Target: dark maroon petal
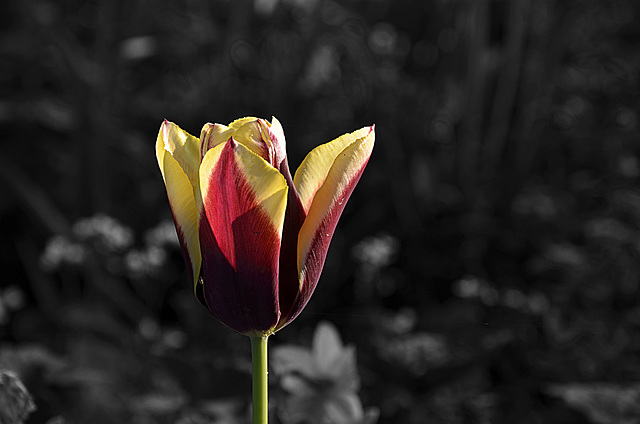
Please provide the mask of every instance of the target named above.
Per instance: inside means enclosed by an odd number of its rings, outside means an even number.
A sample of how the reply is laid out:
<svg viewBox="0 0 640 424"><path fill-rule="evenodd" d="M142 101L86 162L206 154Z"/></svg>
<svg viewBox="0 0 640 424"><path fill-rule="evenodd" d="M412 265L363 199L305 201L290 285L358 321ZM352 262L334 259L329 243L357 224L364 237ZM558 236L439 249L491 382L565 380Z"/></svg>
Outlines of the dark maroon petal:
<svg viewBox="0 0 640 424"><path fill-rule="evenodd" d="M259 196L238 161L239 152L251 158L259 159L231 139L220 149L219 158L213 163L208 175L203 176L201 170L201 179L207 179L203 184L203 205L205 213L200 222L200 239L203 262L202 275L204 298L211 313L226 325L239 332L250 335L268 332L277 324L279 316L278 297L278 264L281 236L273 217L262 208ZM206 157L203 166L208 164Z"/></svg>
<svg viewBox="0 0 640 424"><path fill-rule="evenodd" d="M289 186L287 206L285 217L281 250L279 261L279 302L281 315L281 319L289 315L299 295L300 287L297 259L297 252L298 234L306 216L305 212L297 192L293 184L286 157L281 163L280 171L284 176Z"/></svg>

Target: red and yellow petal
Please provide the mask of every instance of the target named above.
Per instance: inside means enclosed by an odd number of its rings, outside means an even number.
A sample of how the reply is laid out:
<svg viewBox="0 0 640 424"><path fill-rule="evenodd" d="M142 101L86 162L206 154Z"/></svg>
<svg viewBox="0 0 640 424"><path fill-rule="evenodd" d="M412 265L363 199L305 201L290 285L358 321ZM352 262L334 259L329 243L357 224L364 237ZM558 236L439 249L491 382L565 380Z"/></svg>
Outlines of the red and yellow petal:
<svg viewBox="0 0 640 424"><path fill-rule="evenodd" d="M373 131L373 127L364 127L354 132L346 134L328 143L319 146L312 150L305 158L295 173L293 181L296 189L300 197L304 210L308 213L317 191L324 183L330 170L337 158L349 145L366 136Z"/></svg>
<svg viewBox="0 0 640 424"><path fill-rule="evenodd" d="M231 128L235 129L234 140L242 144L276 168L277 164L273 161L274 155L273 147L271 141L268 136L268 123L262 119L248 117L237 120L230 124Z"/></svg>
<svg viewBox="0 0 640 424"><path fill-rule="evenodd" d="M222 124L214 124L206 123L201 132L201 143L200 150L201 158L203 158L207 152L209 150L221 144L224 144L235 132L235 130Z"/></svg>
<svg viewBox="0 0 640 424"><path fill-rule="evenodd" d="M270 124L265 125L265 127L268 127L268 135L271 142L273 146L274 157L273 158L274 166L282 171L280 168L283 166L283 163L286 159L286 141L283 128L280 122L273 116Z"/></svg>
<svg viewBox="0 0 640 424"><path fill-rule="evenodd" d="M156 143L156 152L159 165L162 170L161 155L162 157L166 151L177 161L180 167L187 176L193 187L197 186L198 170L200 163L200 140L192 135L183 130L177 125L169 121L165 120L161 126Z"/></svg>
<svg viewBox="0 0 640 424"><path fill-rule="evenodd" d="M200 221L200 240L203 257L202 271L204 284L204 297L210 312L226 325L241 333L255 335L268 333L275 327L279 318L278 291L278 265L288 188L284 177L260 157L241 144L230 139L226 143L218 145L205 154L200 169L200 179L203 210Z"/></svg>
<svg viewBox="0 0 640 424"><path fill-rule="evenodd" d="M279 121L274 116L271 123L263 119L252 117L246 117L235 120L228 126L220 124L205 124L201 133L201 157L210 149L225 142L230 138L233 137L235 141L243 145L262 158L276 168L279 168L286 157L286 146L283 129Z"/></svg>
<svg viewBox="0 0 640 424"><path fill-rule="evenodd" d="M337 154L322 184L313 197L307 216L299 232L297 254L300 290L296 303L291 310L291 315L283 320L282 326L294 319L304 307L314 291L324 263L330 242L341 214L349 198L361 176L365 168L373 149L375 138L373 127L355 132L361 137L347 145L342 151Z"/></svg>
<svg viewBox="0 0 640 424"><path fill-rule="evenodd" d="M156 151L158 163L165 183L167 194L178 236L185 260L188 265L192 281L196 284L200 269L201 261L200 246L198 236L198 217L196 203L197 178L196 176L196 188L182 166L181 162L186 164L189 168L190 152L193 146L194 138L181 130L173 124L165 120L160 130L156 144Z"/></svg>

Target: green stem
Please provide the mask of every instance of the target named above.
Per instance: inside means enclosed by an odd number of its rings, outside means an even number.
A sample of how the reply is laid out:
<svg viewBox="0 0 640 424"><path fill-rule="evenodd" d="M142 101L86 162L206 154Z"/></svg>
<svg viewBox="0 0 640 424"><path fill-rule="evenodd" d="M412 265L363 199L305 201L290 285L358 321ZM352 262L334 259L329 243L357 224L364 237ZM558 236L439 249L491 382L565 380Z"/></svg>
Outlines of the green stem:
<svg viewBox="0 0 640 424"><path fill-rule="evenodd" d="M252 367L253 406L253 424L268 424L268 371L267 346L268 336L251 337Z"/></svg>

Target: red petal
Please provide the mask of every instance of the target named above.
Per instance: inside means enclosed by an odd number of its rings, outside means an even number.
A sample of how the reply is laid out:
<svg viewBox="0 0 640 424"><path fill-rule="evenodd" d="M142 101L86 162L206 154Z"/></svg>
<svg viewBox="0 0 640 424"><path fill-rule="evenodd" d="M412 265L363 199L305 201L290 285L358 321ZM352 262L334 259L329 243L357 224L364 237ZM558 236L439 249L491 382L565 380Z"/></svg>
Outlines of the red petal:
<svg viewBox="0 0 640 424"><path fill-rule="evenodd" d="M256 335L271 331L279 320L278 289L278 262L287 193L287 185L281 174L244 146L230 139L227 143L215 147L205 154L200 171L201 191L205 215L200 222L200 237L202 256L202 278L205 299L210 312L226 325L243 334Z"/></svg>
<svg viewBox="0 0 640 424"><path fill-rule="evenodd" d="M283 317L278 326L278 330L295 318L305 306L315 289L323 267L329 245L338 221L349 198L360 178L365 168L374 146L375 134L372 126L367 134L356 140L345 148L337 155L321 186L315 193L307 215L298 236L297 254L300 286L300 291L288 315Z"/></svg>

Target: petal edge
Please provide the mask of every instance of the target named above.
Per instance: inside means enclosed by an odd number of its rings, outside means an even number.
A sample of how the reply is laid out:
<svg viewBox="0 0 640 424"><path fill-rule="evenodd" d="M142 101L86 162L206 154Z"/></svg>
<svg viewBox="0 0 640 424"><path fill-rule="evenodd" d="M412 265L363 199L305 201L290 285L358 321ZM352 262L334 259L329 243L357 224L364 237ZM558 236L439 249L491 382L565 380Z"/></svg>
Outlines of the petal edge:
<svg viewBox="0 0 640 424"><path fill-rule="evenodd" d="M165 184L168 198L180 244L192 278L195 287L199 274L201 263L201 256L198 231L198 217L194 190L187 176L172 155L167 152L162 157L163 163L161 168L165 180Z"/></svg>
<svg viewBox="0 0 640 424"><path fill-rule="evenodd" d="M364 127L351 133L345 134L329 142L315 148L307 155L298 168L295 173L293 181L300 198L306 213L308 213L315 195L326 179L330 169L338 156L345 148L373 131L373 127Z"/></svg>
<svg viewBox="0 0 640 424"><path fill-rule="evenodd" d="M297 258L300 289L296 300L287 317L284 317L278 329L282 328L294 319L306 305L316 287L336 225L349 198L360 178L371 155L375 140L375 133L372 126L367 134L349 145L340 152L330 168L322 185L315 194L307 216L299 232L297 250Z"/></svg>

